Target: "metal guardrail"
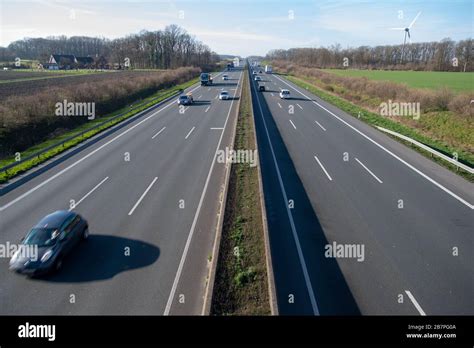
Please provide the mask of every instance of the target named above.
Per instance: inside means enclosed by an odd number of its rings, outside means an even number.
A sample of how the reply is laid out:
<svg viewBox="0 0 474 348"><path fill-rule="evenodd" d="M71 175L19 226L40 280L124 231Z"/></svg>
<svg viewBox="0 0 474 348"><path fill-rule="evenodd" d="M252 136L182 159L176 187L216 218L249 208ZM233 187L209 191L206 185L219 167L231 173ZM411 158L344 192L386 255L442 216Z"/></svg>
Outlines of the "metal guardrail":
<svg viewBox="0 0 474 348"><path fill-rule="evenodd" d="M427 151L436 156L441 158L462 169L474 175L474 169L448 156L437 151L426 145L408 137L399 133L392 131L382 127L376 127L380 130L409 142Z"/></svg>
<svg viewBox="0 0 474 348"><path fill-rule="evenodd" d="M18 161L13 162L0 168L0 173L7 173L8 175L8 170L21 164L31 160L35 158L41 158L41 155L45 153L66 143L74 139L79 138L83 138L85 133L92 131L101 127L108 123L112 122L117 119L124 116L128 113L138 109L144 105L138 105L133 107L128 110L102 122L94 126L84 130L65 139L49 146L26 157ZM158 103L163 103L168 101L183 92L183 89L179 89ZM157 96L149 100L148 103L153 101L162 97L162 96ZM137 113L137 114L148 109L148 108ZM135 115L131 115L130 117L137 116Z"/></svg>

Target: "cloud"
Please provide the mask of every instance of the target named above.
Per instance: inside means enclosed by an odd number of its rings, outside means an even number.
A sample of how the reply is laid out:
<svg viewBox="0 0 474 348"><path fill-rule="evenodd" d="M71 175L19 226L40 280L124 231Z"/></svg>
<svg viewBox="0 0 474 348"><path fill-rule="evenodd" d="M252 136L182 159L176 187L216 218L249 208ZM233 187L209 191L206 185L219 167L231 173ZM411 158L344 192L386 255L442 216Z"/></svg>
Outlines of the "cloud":
<svg viewBox="0 0 474 348"><path fill-rule="evenodd" d="M33 2L35 2L44 6L55 9L65 10L69 12L74 11L75 13L79 13L89 15L98 15L98 12L92 10L79 7L75 5L75 2L67 1L61 1L41 0L37 0Z"/></svg>
<svg viewBox="0 0 474 348"><path fill-rule="evenodd" d="M281 39L275 36L257 34L249 32L237 31L217 31L194 29L196 30L189 30L192 34L198 37L217 38L221 38L231 40L236 40L247 41L249 40L254 41L275 42L279 42Z"/></svg>

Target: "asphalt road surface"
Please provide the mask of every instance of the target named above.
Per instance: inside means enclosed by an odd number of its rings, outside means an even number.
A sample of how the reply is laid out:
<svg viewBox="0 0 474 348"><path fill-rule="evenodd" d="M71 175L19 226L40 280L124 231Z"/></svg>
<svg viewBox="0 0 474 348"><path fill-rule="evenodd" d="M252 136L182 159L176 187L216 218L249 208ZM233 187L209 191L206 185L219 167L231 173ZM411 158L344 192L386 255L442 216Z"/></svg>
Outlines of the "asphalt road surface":
<svg viewBox="0 0 474 348"><path fill-rule="evenodd" d="M280 314L332 315L337 314L451 315L474 314L474 263L472 259L474 223L474 185L376 130L275 74L261 74L266 92L257 92L256 83L252 80L252 92L264 188L278 304ZM336 242L336 248L350 246L337 259L326 253ZM280 99L279 93L282 88L290 90L291 99Z"/></svg>
<svg viewBox="0 0 474 348"><path fill-rule="evenodd" d="M8 271L8 259L0 259L0 314L201 314L208 270L208 262L215 236L219 193L223 183L225 165L214 161L217 150L229 145L231 130L235 120L238 92L242 71L236 70L228 73L230 80L222 81L222 74L215 76L213 87L193 85L190 89L196 102L181 113L175 99L155 109L51 169L0 197L0 243L17 243L36 222L45 215L59 209L69 209L71 200L75 201L75 210L88 220L91 236L67 258L58 274L38 279L31 279ZM220 100L216 97L224 88L234 99Z"/></svg>

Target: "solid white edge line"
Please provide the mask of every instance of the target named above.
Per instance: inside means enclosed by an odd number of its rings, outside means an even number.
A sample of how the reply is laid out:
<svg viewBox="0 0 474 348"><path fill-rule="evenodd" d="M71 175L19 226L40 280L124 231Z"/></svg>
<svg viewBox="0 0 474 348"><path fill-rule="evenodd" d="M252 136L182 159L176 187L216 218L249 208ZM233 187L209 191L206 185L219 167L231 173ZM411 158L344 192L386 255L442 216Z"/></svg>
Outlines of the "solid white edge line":
<svg viewBox="0 0 474 348"><path fill-rule="evenodd" d="M421 307L409 290L405 290L406 293L414 305L416 309L417 309L421 316L426 316L426 314Z"/></svg>
<svg viewBox="0 0 474 348"><path fill-rule="evenodd" d="M278 178L279 182L286 208L289 220L299 259L302 268L303 274L305 281L313 312L314 315L319 315L319 311L317 303L314 294L311 282L304 257L301 247L299 239L291 212L287 204L288 200L286 192L276 158L275 154L266 123L265 119L263 116L263 110L261 106L257 91L256 92L254 84L251 84L257 96L256 100L260 110L260 114L263 121L264 126L272 155Z"/></svg>
<svg viewBox="0 0 474 348"><path fill-rule="evenodd" d="M192 127L192 128L188 133L185 138L185 139L189 139L188 138L194 130L195 128L195 126Z"/></svg>
<svg viewBox="0 0 474 348"><path fill-rule="evenodd" d="M294 90L305 97L313 103L327 112L332 116L336 118L344 124L352 129L371 142L411 169L424 178L465 205L471 209L474 209L474 204L471 204L447 188L430 177L389 150L347 122L323 106L318 103L314 101L303 93L286 82L282 79L280 77L276 76L280 80Z"/></svg>
<svg viewBox="0 0 474 348"><path fill-rule="evenodd" d="M289 121L295 130L296 130L296 126L295 125L292 121L291 118Z"/></svg>
<svg viewBox="0 0 474 348"><path fill-rule="evenodd" d="M135 210L141 202L145 196L157 180L159 178L155 177L151 183L149 185L146 190L145 190L141 196L132 208L128 214L130 216L132 215Z"/></svg>
<svg viewBox="0 0 474 348"><path fill-rule="evenodd" d="M89 153L54 175L37 185L21 195L11 201L0 208L0 211L2 211L19 201L26 197L40 188L50 182L77 165L94 154L129 132L140 125L148 120L169 107L175 105L175 101L173 99L169 101L169 104L165 105L145 118L116 136L99 147ZM197 86L188 92L192 92L203 86L201 85L197 85ZM218 76L224 72L222 72L215 76Z"/></svg>
<svg viewBox="0 0 474 348"><path fill-rule="evenodd" d="M75 202L74 207L69 209L69 211L72 211L74 209L83 201L99 187L107 180L110 178L107 176L98 184L84 196L76 203Z"/></svg>
<svg viewBox="0 0 474 348"><path fill-rule="evenodd" d="M383 183L382 180L381 180L367 167L357 158L354 159L368 172L380 183Z"/></svg>
<svg viewBox="0 0 474 348"><path fill-rule="evenodd" d="M198 205L193 221L183 252L173 283L167 303L165 308L164 315L169 315L175 294L187 256L187 255L195 229L197 222L207 189L213 170L216 159L217 153L221 144L223 136L225 132L221 132L221 134L212 162ZM225 129L230 115L237 91L236 89L234 93L229 109L224 126L224 130ZM238 89L242 75L242 72L241 72L238 83L237 88Z"/></svg>
<svg viewBox="0 0 474 348"><path fill-rule="evenodd" d="M314 157L316 161L317 161L319 165L322 169L330 181L332 181L332 179L328 172L327 172L325 168L320 161L316 155Z"/></svg>
<svg viewBox="0 0 474 348"><path fill-rule="evenodd" d="M326 131L326 129L317 121L314 122L324 131Z"/></svg>
<svg viewBox="0 0 474 348"><path fill-rule="evenodd" d="M152 140L153 139L159 135L160 133L166 129L166 127L164 127L154 135L152 136Z"/></svg>

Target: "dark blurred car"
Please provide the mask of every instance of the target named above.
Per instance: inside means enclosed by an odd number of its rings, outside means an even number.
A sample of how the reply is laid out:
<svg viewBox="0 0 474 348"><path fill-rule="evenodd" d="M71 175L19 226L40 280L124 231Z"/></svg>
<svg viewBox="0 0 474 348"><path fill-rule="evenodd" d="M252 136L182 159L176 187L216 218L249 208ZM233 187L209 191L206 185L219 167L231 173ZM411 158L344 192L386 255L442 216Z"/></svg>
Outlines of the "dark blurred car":
<svg viewBox="0 0 474 348"><path fill-rule="evenodd" d="M261 84L258 85L258 90L261 92L265 91L265 85Z"/></svg>
<svg viewBox="0 0 474 348"><path fill-rule="evenodd" d="M177 99L177 103L180 105L189 105L193 103L193 98L188 95L182 95Z"/></svg>
<svg viewBox="0 0 474 348"><path fill-rule="evenodd" d="M22 240L19 250L14 254L10 261L10 269L15 272L34 276L56 271L61 268L64 257L82 240L86 240L89 234L87 221L78 214L74 212L61 210L63 211L57 211L44 217L40 222L33 227ZM22 248L37 248L37 255L30 253L20 252Z"/></svg>

